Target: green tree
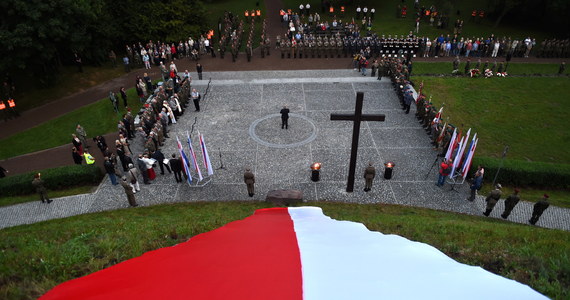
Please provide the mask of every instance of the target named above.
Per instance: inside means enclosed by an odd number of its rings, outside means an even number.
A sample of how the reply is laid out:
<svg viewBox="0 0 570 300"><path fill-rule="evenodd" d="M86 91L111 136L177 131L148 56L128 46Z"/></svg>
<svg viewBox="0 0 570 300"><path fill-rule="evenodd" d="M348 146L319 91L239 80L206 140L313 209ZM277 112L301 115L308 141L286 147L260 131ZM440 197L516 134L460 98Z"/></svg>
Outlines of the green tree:
<svg viewBox="0 0 570 300"><path fill-rule="evenodd" d="M125 0L2 0L0 4L3 15L0 19L0 39L2 43L0 54L4 59L0 61L0 71L34 74L35 78L45 85L55 82L59 67L63 64L73 63L73 55L75 51L81 56L84 63L99 64L107 58L108 51L114 46L122 46L136 42L144 42L149 40L175 42L206 31L204 17L206 12L201 0L147 0L143 1Z"/></svg>

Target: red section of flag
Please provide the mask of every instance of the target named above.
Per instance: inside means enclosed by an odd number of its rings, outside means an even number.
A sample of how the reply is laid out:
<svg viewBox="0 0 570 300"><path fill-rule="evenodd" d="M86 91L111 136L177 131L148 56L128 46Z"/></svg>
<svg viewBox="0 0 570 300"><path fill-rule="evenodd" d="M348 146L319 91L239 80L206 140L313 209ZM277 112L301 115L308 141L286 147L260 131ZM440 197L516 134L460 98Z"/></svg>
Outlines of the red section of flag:
<svg viewBox="0 0 570 300"><path fill-rule="evenodd" d="M299 250L292 220L286 208L257 210L254 215L243 220L230 223L223 227L194 237L188 241L174 246L153 251L84 277L66 282L56 287L39 299L225 299L284 299L289 300L302 299L302 277Z"/></svg>

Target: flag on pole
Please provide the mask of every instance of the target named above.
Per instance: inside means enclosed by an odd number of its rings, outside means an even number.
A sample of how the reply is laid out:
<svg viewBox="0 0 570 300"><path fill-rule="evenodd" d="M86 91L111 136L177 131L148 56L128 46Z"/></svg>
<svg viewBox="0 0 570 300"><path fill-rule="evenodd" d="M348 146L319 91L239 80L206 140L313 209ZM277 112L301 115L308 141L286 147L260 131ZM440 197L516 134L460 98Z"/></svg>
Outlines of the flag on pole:
<svg viewBox="0 0 570 300"><path fill-rule="evenodd" d="M469 140L471 128L470 127L466 135L464 140L463 147L459 149L461 154L460 159L455 167L455 168L459 168L462 163L464 156L465 149L467 148L468 138Z"/></svg>
<svg viewBox="0 0 570 300"><path fill-rule="evenodd" d="M62 283L44 294L39 300L66 299L120 299L124 300L169 299L294 300L349 299L503 299L544 300L549 299L523 283L494 274L479 267L460 263L432 246L392 234L370 231L361 223L335 220L323 214L322 209L317 207L261 208L247 218L227 224L222 227L196 236L175 246L158 249L114 265L95 273Z"/></svg>
<svg viewBox="0 0 570 300"><path fill-rule="evenodd" d="M444 125L442 129L438 138L437 139L437 143L441 142L441 141L445 135L447 123L444 123Z"/></svg>
<svg viewBox="0 0 570 300"><path fill-rule="evenodd" d="M446 153L445 158L446 160L450 159L453 152L453 147L455 143L455 141L457 137L457 129L455 128Z"/></svg>
<svg viewBox="0 0 570 300"><path fill-rule="evenodd" d="M416 103L417 104L421 96L422 91L424 83L423 84L423 80L420 84L419 89L417 93L417 96L415 101Z"/></svg>
<svg viewBox="0 0 570 300"><path fill-rule="evenodd" d="M462 143L460 143L452 169L451 175L452 177L455 173L454 172L458 169L463 159L463 155L466 148L467 144L470 134L471 129L470 127L466 135L462 139Z"/></svg>
<svg viewBox="0 0 570 300"><path fill-rule="evenodd" d="M177 146L181 157L184 170L187 176L187 181L190 185L192 182L192 177L190 173L188 159L185 153L184 153L182 145L178 137L177 138Z"/></svg>
<svg viewBox="0 0 570 300"><path fill-rule="evenodd" d="M464 164L463 167L462 173L462 177L465 179L471 166L473 157L475 152L478 140L474 138L474 139L471 144L469 154L468 154Z"/></svg>
<svg viewBox="0 0 570 300"><path fill-rule="evenodd" d="M206 145L204 141L203 135L199 133L199 138L202 151L202 153L204 164L207 170L208 175L211 176L214 172L211 163L208 153Z"/></svg>
<svg viewBox="0 0 570 300"><path fill-rule="evenodd" d="M463 147L464 142L465 144L465 137L462 137L458 145L457 152L456 151L455 157L453 161L452 168L450 173L450 177L453 177L456 169L456 167L461 159L461 154L462 156L461 150Z"/></svg>
<svg viewBox="0 0 570 300"><path fill-rule="evenodd" d="M432 125L436 125L440 122L443 108L442 106L436 115L433 121L432 120Z"/></svg>
<svg viewBox="0 0 570 300"><path fill-rule="evenodd" d="M467 152L464 154L464 158L460 165L461 170L463 170L466 161L468 157L471 150L473 144L476 139L477 135L477 133L475 133L469 145L468 146L466 145Z"/></svg>
<svg viewBox="0 0 570 300"><path fill-rule="evenodd" d="M203 179L200 169L197 163L197 160L195 152L192 146L191 139L189 134L187 130L187 140L189 147L190 155L193 167L198 175L199 181L202 181Z"/></svg>

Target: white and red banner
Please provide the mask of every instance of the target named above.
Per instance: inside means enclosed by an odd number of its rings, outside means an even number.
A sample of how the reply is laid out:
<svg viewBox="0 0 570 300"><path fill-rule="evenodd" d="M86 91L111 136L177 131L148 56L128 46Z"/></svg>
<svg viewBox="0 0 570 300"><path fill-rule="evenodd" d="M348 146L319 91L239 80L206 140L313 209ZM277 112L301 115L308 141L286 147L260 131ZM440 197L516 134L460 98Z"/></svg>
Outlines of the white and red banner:
<svg viewBox="0 0 570 300"><path fill-rule="evenodd" d="M207 170L207 174L210 176L212 176L214 172L211 163L207 149L203 135L199 133L199 139L201 147L203 159L204 166L205 166Z"/></svg>
<svg viewBox="0 0 570 300"><path fill-rule="evenodd" d="M203 179L203 175L202 177L201 171L197 162L197 158L195 153L189 133L187 132L187 143L189 147L190 158L191 160L192 166L198 176L199 181L202 181Z"/></svg>
<svg viewBox="0 0 570 300"><path fill-rule="evenodd" d="M446 160L450 159L452 155L454 148L455 142L457 138L457 129L455 128L452 135L445 157Z"/></svg>
<svg viewBox="0 0 570 300"><path fill-rule="evenodd" d="M478 140L476 137L477 134L475 134L471 143L467 154L466 155L466 159L463 165L462 170L462 177L465 179L471 166L473 157L475 152Z"/></svg>
<svg viewBox="0 0 570 300"><path fill-rule="evenodd" d="M190 172L188 159L184 151L180 141L178 137L177 138L177 146L179 151L183 166L184 172L186 173L186 177L187 183L191 184L192 182L192 176Z"/></svg>
<svg viewBox="0 0 570 300"><path fill-rule="evenodd" d="M430 245L412 241L402 237L369 231L363 224L330 219L318 207L260 209L246 219L230 223L218 229L193 237L188 241L174 246L153 251L84 277L63 283L46 293L41 299L223 299L272 300L321 299L325 300L350 299L541 299L548 299L524 284L490 273L481 268L458 263Z"/></svg>

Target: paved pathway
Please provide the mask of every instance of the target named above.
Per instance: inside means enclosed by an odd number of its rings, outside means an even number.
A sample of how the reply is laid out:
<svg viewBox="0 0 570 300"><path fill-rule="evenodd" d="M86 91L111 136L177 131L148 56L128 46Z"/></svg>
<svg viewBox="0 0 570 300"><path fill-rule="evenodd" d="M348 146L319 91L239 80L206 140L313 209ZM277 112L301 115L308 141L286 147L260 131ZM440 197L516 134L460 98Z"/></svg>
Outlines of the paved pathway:
<svg viewBox="0 0 570 300"><path fill-rule="evenodd" d="M201 187L175 183L173 175L159 175L151 185L142 185L142 191L136 195L138 203L144 206L177 202L245 200L263 200L268 191L282 188L303 190L305 200L399 204L477 215L482 215L485 204L482 196L474 202L465 201L469 190L466 184L458 187L457 192L435 187L437 169L433 169L425 179L435 157L427 136L412 114L404 114L388 80L377 81L373 78L361 76L351 70L313 70L305 71L213 72L210 94L202 101L202 112L194 112L189 108L177 124L171 126L170 138L162 149L166 156L176 152L175 137L183 139L196 120L195 132L191 135L199 158L200 152L196 134L198 130L205 136L213 166L219 167L222 161L225 169L216 170L209 183ZM59 198L49 205L38 201L0 208L0 228L32 223L81 214L129 207L122 186L112 186L106 177L95 193ZM354 193L345 193L352 128L350 122L330 122L330 114L353 112L356 91L365 92L364 113L385 113L387 122L366 122L362 124L357 169L357 180ZM537 225L544 227L570 230L570 209L551 207L544 214ZM363 192L363 182L360 175L368 161L375 162L379 174L370 193ZM532 203L522 201L514 210L508 221L526 223L532 211ZM256 178L256 195L249 199L243 180L243 171L246 166L253 168ZM284 105L288 105L292 113L289 130L280 129L279 109ZM316 183L310 181L309 165L313 162L322 162L321 181ZM387 161L394 161L396 165L393 178L384 181L380 165ZM490 216L496 218L502 213L504 202L500 201ZM204 92L207 81L195 82L194 87ZM133 141L134 153L141 153L141 141Z"/></svg>

